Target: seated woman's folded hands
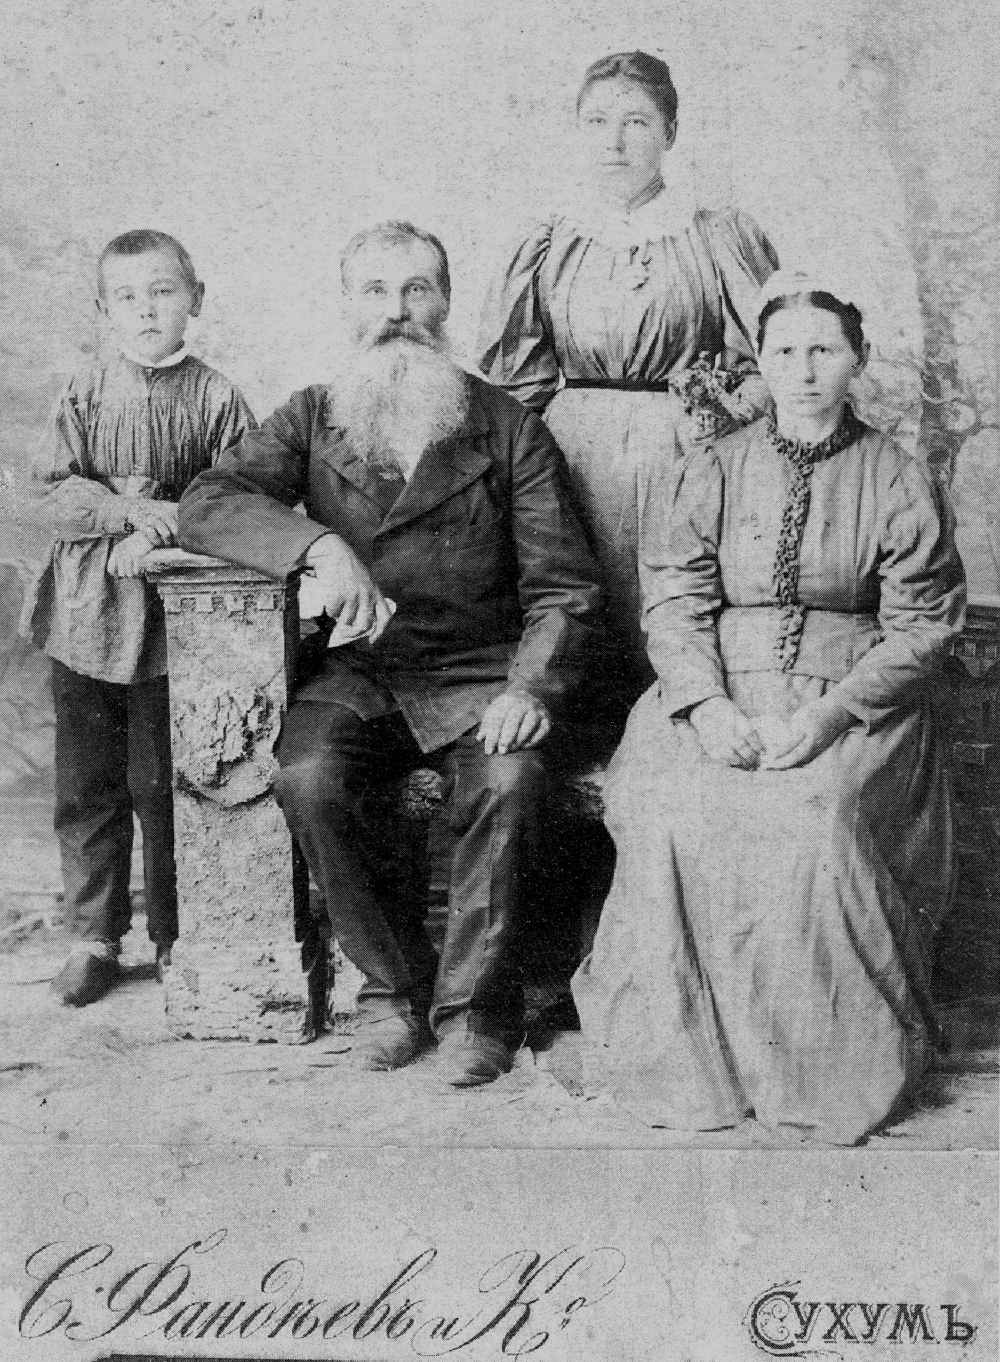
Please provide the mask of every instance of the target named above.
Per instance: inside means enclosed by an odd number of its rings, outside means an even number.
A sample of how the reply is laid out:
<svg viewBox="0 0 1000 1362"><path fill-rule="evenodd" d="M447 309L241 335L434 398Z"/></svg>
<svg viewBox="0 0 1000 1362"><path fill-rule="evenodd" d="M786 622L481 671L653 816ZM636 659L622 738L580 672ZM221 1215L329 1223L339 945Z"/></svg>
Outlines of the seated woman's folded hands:
<svg viewBox="0 0 1000 1362"><path fill-rule="evenodd" d="M823 752L856 722L855 716L843 706L825 696L817 700L805 703L785 720L769 716L758 721L764 746L761 768L773 770L782 770L805 765Z"/></svg>
<svg viewBox="0 0 1000 1362"><path fill-rule="evenodd" d="M697 734L703 750L710 759L744 769L753 769L757 767L765 750L765 746L753 722L727 697L715 696L702 701L691 710L689 719Z"/></svg>

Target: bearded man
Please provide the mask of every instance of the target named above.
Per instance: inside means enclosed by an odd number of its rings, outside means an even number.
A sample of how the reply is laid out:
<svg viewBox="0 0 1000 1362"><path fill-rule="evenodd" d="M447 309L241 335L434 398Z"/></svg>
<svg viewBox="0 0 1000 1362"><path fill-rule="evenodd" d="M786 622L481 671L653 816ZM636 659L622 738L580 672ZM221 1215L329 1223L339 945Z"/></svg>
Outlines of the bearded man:
<svg viewBox="0 0 1000 1362"><path fill-rule="evenodd" d="M180 543L284 579L301 572L304 612L322 613L330 644L293 696L278 751L277 798L325 901L330 931L365 977L358 999L362 1023L355 1044L368 1070L400 1068L436 1039L442 1076L456 1087L488 1082L509 1070L520 1035L523 1005L513 949L544 788L547 738L595 643L601 595L596 568L569 500L562 457L542 421L506 395L456 366L448 355L444 329L451 297L447 256L438 238L407 223L387 222L354 236L340 261L350 352L332 383L303 390L191 485L180 506ZM418 765L435 765L444 775L453 841L446 936L439 961L424 930L425 901L400 886L368 796L375 787Z"/></svg>

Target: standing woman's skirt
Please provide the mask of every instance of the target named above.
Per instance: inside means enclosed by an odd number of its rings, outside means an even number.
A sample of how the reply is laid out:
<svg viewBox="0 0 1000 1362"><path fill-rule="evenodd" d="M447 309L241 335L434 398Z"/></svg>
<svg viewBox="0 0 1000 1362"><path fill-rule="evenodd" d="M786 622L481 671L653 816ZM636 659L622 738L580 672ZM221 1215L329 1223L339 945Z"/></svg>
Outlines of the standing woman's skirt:
<svg viewBox="0 0 1000 1362"><path fill-rule="evenodd" d="M679 471L686 457L705 444L691 436L691 423L679 398L671 392L630 389L571 387L559 390L548 407L544 418L567 460L578 508L607 588L608 655L600 662L603 694L611 710L624 715L653 678L640 625L641 606L638 575L640 505L647 480L645 470L664 461ZM654 514L669 514L669 505L654 509Z"/></svg>

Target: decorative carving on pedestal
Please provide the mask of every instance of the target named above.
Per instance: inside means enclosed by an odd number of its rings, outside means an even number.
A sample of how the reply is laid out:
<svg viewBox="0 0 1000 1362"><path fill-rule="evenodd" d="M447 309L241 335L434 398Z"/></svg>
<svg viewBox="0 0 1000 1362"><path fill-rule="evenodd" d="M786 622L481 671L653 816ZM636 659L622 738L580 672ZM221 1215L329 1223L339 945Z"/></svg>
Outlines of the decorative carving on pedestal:
<svg viewBox="0 0 1000 1362"><path fill-rule="evenodd" d="M275 747L287 701L298 636L297 590L228 563L168 549L152 555L147 572L163 602L168 642L180 934L165 982L167 1022L179 1036L294 1042L309 1038L323 1025L326 985L326 950L315 936L308 910L308 880L271 791Z"/></svg>

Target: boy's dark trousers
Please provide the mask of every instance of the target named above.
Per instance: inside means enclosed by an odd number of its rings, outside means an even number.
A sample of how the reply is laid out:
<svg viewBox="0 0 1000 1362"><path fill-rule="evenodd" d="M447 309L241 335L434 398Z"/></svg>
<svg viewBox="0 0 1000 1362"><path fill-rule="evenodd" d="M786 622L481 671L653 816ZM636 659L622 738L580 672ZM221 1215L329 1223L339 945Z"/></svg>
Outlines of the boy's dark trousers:
<svg viewBox="0 0 1000 1362"><path fill-rule="evenodd" d="M84 676L53 660L52 668L56 721L55 784L55 829L59 842L68 921L86 940L118 940L128 932L131 919L129 892L134 810L142 830L146 911L149 937L159 945L170 946L177 938L176 876L174 858L169 709L166 677L125 686Z"/></svg>

